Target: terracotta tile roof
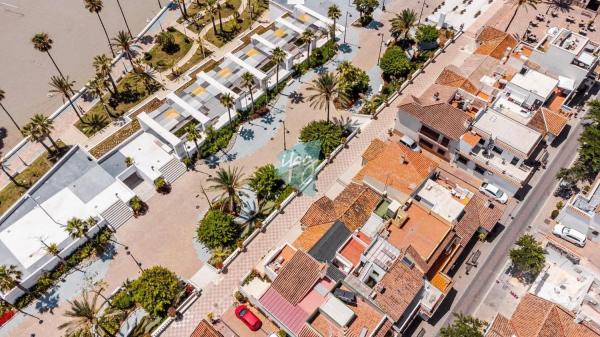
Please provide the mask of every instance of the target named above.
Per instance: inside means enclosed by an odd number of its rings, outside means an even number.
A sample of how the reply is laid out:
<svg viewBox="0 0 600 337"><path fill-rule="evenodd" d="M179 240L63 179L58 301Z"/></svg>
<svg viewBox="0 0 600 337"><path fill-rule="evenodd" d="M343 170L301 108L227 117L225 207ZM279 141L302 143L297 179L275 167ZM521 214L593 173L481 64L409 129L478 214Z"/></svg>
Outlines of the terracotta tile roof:
<svg viewBox="0 0 600 337"><path fill-rule="evenodd" d="M440 74L436 80L436 84L457 88L461 88L466 91L474 95L478 95L479 89L469 80L464 76L456 66L450 65L445 68Z"/></svg>
<svg viewBox="0 0 600 337"><path fill-rule="evenodd" d="M378 157L384 149L385 147L385 142L377 138L375 138L364 152L362 155L363 160L368 161L372 160Z"/></svg>
<svg viewBox="0 0 600 337"><path fill-rule="evenodd" d="M301 220L302 225L306 228L324 224L330 224L338 220L342 221L351 231L353 231L363 225L377 205L381 198L381 196L367 186L355 183L350 183L333 201L325 196L321 198L311 205Z"/></svg>
<svg viewBox="0 0 600 337"><path fill-rule="evenodd" d="M425 275L416 268L410 268L399 257L393 264L388 271L383 277L380 283L385 289L382 294L378 292L374 300L394 321L398 321L402 316L412 301L419 293L424 283L423 279Z"/></svg>
<svg viewBox="0 0 600 337"><path fill-rule="evenodd" d="M334 209L334 205L332 200L325 196L323 196L311 205L300 221L303 226L308 227L329 223L332 224L337 218Z"/></svg>
<svg viewBox="0 0 600 337"><path fill-rule="evenodd" d="M331 227L334 223L331 222L323 224L317 225L305 228L300 236L294 241L293 246L306 252L310 250Z"/></svg>
<svg viewBox="0 0 600 337"><path fill-rule="evenodd" d="M466 132L468 133L463 134L462 139L463 140L473 147L477 145L481 138L479 135L470 132Z"/></svg>
<svg viewBox="0 0 600 337"><path fill-rule="evenodd" d="M381 326L377 333L372 336L373 337L385 337L390 330L391 330L393 323L393 322L388 319L385 319L384 323Z"/></svg>
<svg viewBox="0 0 600 337"><path fill-rule="evenodd" d="M213 328L206 320L202 320L194 330L190 336L191 337L223 337L223 335Z"/></svg>
<svg viewBox="0 0 600 337"><path fill-rule="evenodd" d="M307 324L306 323L298 333L298 337L321 337L321 335L316 332L311 326Z"/></svg>
<svg viewBox="0 0 600 337"><path fill-rule="evenodd" d="M426 105L422 105L416 102L413 98L398 106L399 113L406 113L411 115L425 125L438 131L447 137L454 140L458 140L467 130L468 125L470 121L470 117L467 113L444 102Z"/></svg>
<svg viewBox="0 0 600 337"><path fill-rule="evenodd" d="M438 167L437 163L427 158L421 153L412 151L404 145L394 142L388 141L383 151L375 158L367 162L354 178L354 181L361 182L367 177L375 180L408 195L412 193L429 175L434 170Z"/></svg>
<svg viewBox="0 0 600 337"><path fill-rule="evenodd" d="M323 266L305 252L298 250L290 260L281 270L273 282L271 288L275 289L283 298L293 305L298 304L306 295L315 284L320 277Z"/></svg>
<svg viewBox="0 0 600 337"><path fill-rule="evenodd" d="M486 336L504 337L600 337L600 331L586 322L576 323L574 314L562 307L549 301L528 293L522 299L513 314L510 321L498 314L492 326L488 329L493 333Z"/></svg>
<svg viewBox="0 0 600 337"><path fill-rule="evenodd" d="M490 26L485 26L477 36L476 41L479 47L475 50L475 54L486 55L498 59L502 59L506 54L508 48L513 49L518 44L518 40L509 34Z"/></svg>
<svg viewBox="0 0 600 337"><path fill-rule="evenodd" d="M528 124L529 127L542 133L543 134L549 133L557 137L562 131L566 125L568 121L566 117L552 111L543 107L538 109L534 115L531 119Z"/></svg>
<svg viewBox="0 0 600 337"><path fill-rule="evenodd" d="M501 218L506 207L481 195L475 194L464 208L464 213L461 219L459 220L454 229L461 238L461 243L464 247L479 228L482 228L489 232ZM488 201L492 207L487 206Z"/></svg>

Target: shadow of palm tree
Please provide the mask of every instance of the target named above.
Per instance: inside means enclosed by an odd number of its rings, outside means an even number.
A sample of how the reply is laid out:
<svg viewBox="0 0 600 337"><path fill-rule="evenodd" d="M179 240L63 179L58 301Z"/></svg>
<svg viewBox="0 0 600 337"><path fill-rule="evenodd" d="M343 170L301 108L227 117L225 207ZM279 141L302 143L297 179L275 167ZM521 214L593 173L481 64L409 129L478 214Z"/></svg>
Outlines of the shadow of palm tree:
<svg viewBox="0 0 600 337"><path fill-rule="evenodd" d="M239 134L244 140L248 141L254 139L254 130L245 128L242 128L239 133Z"/></svg>
<svg viewBox="0 0 600 337"><path fill-rule="evenodd" d="M35 309L40 313L44 313L50 311L51 313L53 309L59 307L59 295L55 287L51 289L39 297L35 305Z"/></svg>
<svg viewBox="0 0 600 337"><path fill-rule="evenodd" d="M344 43L339 45L339 49L342 53L347 54L347 53L351 53L353 49L349 43Z"/></svg>
<svg viewBox="0 0 600 337"><path fill-rule="evenodd" d="M265 115L261 118L261 122L266 124L270 125L275 121L275 117L271 114L270 113L266 115Z"/></svg>

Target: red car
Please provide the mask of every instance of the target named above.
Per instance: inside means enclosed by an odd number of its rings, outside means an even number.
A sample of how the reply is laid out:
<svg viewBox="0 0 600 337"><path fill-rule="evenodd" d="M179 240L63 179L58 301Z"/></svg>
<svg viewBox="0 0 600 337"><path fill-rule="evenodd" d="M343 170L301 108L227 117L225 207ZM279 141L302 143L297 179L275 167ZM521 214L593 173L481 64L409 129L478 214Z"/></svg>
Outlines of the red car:
<svg viewBox="0 0 600 337"><path fill-rule="evenodd" d="M236 317L242 321L251 331L256 331L260 329L262 325L262 323L260 319L248 309L246 305L240 305L236 307L235 312Z"/></svg>

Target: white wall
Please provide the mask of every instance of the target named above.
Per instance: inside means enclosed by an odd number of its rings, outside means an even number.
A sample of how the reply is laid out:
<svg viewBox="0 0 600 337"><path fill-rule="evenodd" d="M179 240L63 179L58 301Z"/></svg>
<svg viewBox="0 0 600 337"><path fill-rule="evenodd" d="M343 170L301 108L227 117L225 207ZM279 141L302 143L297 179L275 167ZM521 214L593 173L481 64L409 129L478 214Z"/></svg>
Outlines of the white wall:
<svg viewBox="0 0 600 337"><path fill-rule="evenodd" d="M575 89L579 86L589 71L572 64L571 63L575 57L575 55L558 47L551 45L545 53L536 49L535 48L529 60L538 64L549 73L570 78L575 80Z"/></svg>

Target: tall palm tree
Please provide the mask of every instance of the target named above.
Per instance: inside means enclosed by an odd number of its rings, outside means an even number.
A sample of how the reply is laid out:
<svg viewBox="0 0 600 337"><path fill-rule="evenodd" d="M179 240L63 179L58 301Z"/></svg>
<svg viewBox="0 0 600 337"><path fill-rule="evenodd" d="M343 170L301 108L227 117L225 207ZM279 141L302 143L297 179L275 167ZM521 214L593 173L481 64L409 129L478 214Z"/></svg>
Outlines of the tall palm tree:
<svg viewBox="0 0 600 337"><path fill-rule="evenodd" d="M93 99L98 98L105 111L109 116L112 120L115 116L111 112L109 107L104 97L104 80L98 75L86 85L88 92Z"/></svg>
<svg viewBox="0 0 600 337"><path fill-rule="evenodd" d="M136 71L136 68L133 62L132 50L133 46L133 41L131 37L127 32L121 30L117 32L117 36L112 39L114 46L118 48L121 52L125 53L131 64L132 70Z"/></svg>
<svg viewBox="0 0 600 337"><path fill-rule="evenodd" d="M7 159L3 157L2 156L1 158L2 154L0 150L0 169L9 179L15 186L20 187L24 187L23 184L19 183L16 179L14 175L12 175L9 171L10 167Z"/></svg>
<svg viewBox="0 0 600 337"><path fill-rule="evenodd" d="M195 145L197 153L199 153L199 147L198 140L201 138L199 133L196 127L196 125L190 124L189 124L185 127L186 137L188 141L193 141Z"/></svg>
<svg viewBox="0 0 600 337"><path fill-rule="evenodd" d="M21 131L21 127L19 125L5 107L2 103L2 102L5 98L5 90L4 92L1 88L0 91L0 106L7 115L9 118L19 131Z"/></svg>
<svg viewBox="0 0 600 337"><path fill-rule="evenodd" d="M333 21L333 25L331 33L331 37L332 41L335 40L336 24L337 20L341 17L341 10L335 3L328 8L327 16Z"/></svg>
<svg viewBox="0 0 600 337"><path fill-rule="evenodd" d="M41 52L46 53L55 67L60 76L64 78L64 76L61 71L51 54L50 51L52 48L53 41L47 33L42 32L34 35L31 41L33 44L35 49Z"/></svg>
<svg viewBox="0 0 600 337"><path fill-rule="evenodd" d="M118 88L111 73L112 69L112 65L111 61L105 54L101 54L94 57L93 64L94 69L95 68L96 72L109 79L112 85L113 90L113 94L118 94Z"/></svg>
<svg viewBox="0 0 600 337"><path fill-rule="evenodd" d="M279 47L276 47L272 52L271 58L272 60L276 65L276 88L278 87L279 81L279 70L280 64L284 61L285 61L287 55L285 51Z"/></svg>
<svg viewBox="0 0 600 337"><path fill-rule="evenodd" d="M313 92L308 98L311 107L321 109L325 107L327 114L327 122L330 123L330 106L332 101L336 99L344 103L347 99L343 91L340 87L340 82L338 76L332 72L327 72L322 74L317 78L312 81L312 85L306 89Z"/></svg>
<svg viewBox="0 0 600 337"><path fill-rule="evenodd" d="M390 33L395 40L397 41L402 35L405 40L410 28L414 25L417 20L416 12L411 9L404 9L398 14L393 18L389 20L391 24L390 29Z"/></svg>
<svg viewBox="0 0 600 337"><path fill-rule="evenodd" d="M522 7L526 9L529 7L534 8L532 9L537 9L537 5L542 1L540 0L510 0L512 1L514 6L515 6L515 10L508 24L505 29L505 32L507 32L509 28L516 16L518 11Z"/></svg>
<svg viewBox="0 0 600 337"><path fill-rule="evenodd" d="M71 320L58 326L59 331L60 330L66 329L66 336L98 336L111 335L102 322L101 318L107 318L117 316L122 314L122 312L118 310L103 313L102 308L103 304L99 304L98 301L99 294L95 293L90 299L88 291L84 290L82 294L81 300L68 301L70 307L63 315Z"/></svg>
<svg viewBox="0 0 600 337"><path fill-rule="evenodd" d="M230 128L232 123L231 110L234 106L234 98L228 93L224 93L226 94L222 94L219 98L219 101L223 106L227 108L229 120L229 122Z"/></svg>
<svg viewBox="0 0 600 337"><path fill-rule="evenodd" d="M241 84L247 88L251 99L251 110L254 111L254 106L253 89L255 82L254 77L251 73L247 72L246 72L242 74L241 79Z"/></svg>
<svg viewBox="0 0 600 337"><path fill-rule="evenodd" d="M185 0L176 0L175 2L177 3L179 7L183 17L186 22L188 19L188 14L187 9L185 4Z"/></svg>
<svg viewBox="0 0 600 337"><path fill-rule="evenodd" d="M103 8L103 4L102 0L83 0L85 8L91 13L95 13L97 16L107 39L113 58L116 56L107 31L100 14Z"/></svg>
<svg viewBox="0 0 600 337"><path fill-rule="evenodd" d="M133 36L132 34L125 15L119 0L116 0L118 6L122 16L127 29L131 37L133 38ZM109 42L110 44L110 41Z"/></svg>
<svg viewBox="0 0 600 337"><path fill-rule="evenodd" d="M223 32L223 28L221 6L220 2L217 2L216 6L217 12L219 19L219 27L222 34ZM237 10L236 11L237 13Z"/></svg>
<svg viewBox="0 0 600 337"><path fill-rule="evenodd" d="M214 34L217 35L217 31L215 21L215 16L217 12L216 3L217 5L217 0L207 0L206 2L207 6L207 10L209 14L210 12L213 29Z"/></svg>
<svg viewBox="0 0 600 337"><path fill-rule="evenodd" d="M19 271L15 265L2 265L0 268L0 291L5 293L16 287L25 292L29 294L32 292L20 284L22 273L23 272ZM41 323L43 322L40 318L34 315L24 311L17 306L12 304L0 297L0 301L5 305L14 309L25 315L30 316L37 319Z"/></svg>
<svg viewBox="0 0 600 337"><path fill-rule="evenodd" d="M196 40L198 44L200 50L203 58L205 58L206 57L205 52L204 45L203 41L202 36L199 36L197 40Z"/></svg>
<svg viewBox="0 0 600 337"><path fill-rule="evenodd" d="M46 138L49 139L54 148L58 150L59 148L57 144L51 136L51 133L54 129L53 120L41 114L35 114L30 120L23 128L23 132L24 136L31 136L33 140L41 143L45 147L48 152L53 152L43 142Z"/></svg>
<svg viewBox="0 0 600 337"><path fill-rule="evenodd" d="M80 121L82 121L80 111L76 107L71 97L71 95L75 81L70 81L68 76L64 77L65 78L55 76L51 76L49 85L51 86L50 93L55 93L62 94L69 102L71 106L76 113Z"/></svg>
<svg viewBox="0 0 600 337"><path fill-rule="evenodd" d="M223 205L228 205L230 211L237 214L237 206L240 200L239 191L245 182L244 176L241 170L237 167L233 168L229 167L226 169L220 168L213 177L209 177L207 181L213 184L209 188L212 190L222 192L220 198L223 202Z"/></svg>
<svg viewBox="0 0 600 337"><path fill-rule="evenodd" d="M307 61L309 58L311 49L311 45L313 40L315 36L315 33L310 29L306 29L301 35L300 39L301 39L303 43L306 43L307 47Z"/></svg>
<svg viewBox="0 0 600 337"><path fill-rule="evenodd" d="M150 66L147 65L143 67L138 67L138 71L134 72L133 76L135 80L143 82L146 89L149 93L153 92L157 87L159 88L163 86L157 81L155 77L156 71Z"/></svg>

